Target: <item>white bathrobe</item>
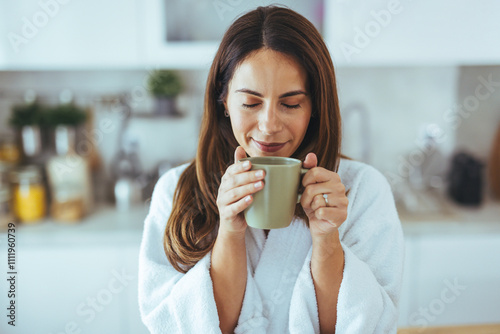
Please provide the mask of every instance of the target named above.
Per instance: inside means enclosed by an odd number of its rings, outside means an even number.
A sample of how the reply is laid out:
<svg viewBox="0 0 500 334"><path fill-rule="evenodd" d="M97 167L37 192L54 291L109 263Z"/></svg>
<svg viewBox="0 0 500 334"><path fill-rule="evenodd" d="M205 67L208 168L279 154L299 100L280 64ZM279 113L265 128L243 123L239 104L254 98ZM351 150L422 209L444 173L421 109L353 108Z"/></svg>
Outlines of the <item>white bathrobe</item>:
<svg viewBox="0 0 500 334"><path fill-rule="evenodd" d="M384 176L374 168L363 163L341 159L338 172L342 182L349 191L348 217L338 230L345 256L345 265L338 298L336 334L397 333L397 308L402 277L404 249L402 230L389 184ZM316 297L310 267L312 244L310 232L301 220L295 220L289 227L270 231L267 240L262 230L248 227L246 232L247 262L247 285L238 324L235 330L235 334L291 333L298 334L319 333L319 321ZM173 194L180 175L188 165L184 165L171 170L161 177L154 190L149 214L146 219L140 252L139 269L139 303L142 320L152 333L187 333L191 334L221 333L210 273L211 251L185 274L177 272L169 263L164 253L162 241L167 220L171 211Z"/></svg>

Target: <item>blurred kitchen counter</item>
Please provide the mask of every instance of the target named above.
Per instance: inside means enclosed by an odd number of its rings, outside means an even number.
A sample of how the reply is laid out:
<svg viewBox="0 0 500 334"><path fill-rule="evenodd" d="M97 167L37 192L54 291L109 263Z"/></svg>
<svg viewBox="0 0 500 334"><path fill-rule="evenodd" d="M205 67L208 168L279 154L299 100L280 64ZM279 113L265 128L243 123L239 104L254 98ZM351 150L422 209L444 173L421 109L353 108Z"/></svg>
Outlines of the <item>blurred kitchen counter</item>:
<svg viewBox="0 0 500 334"><path fill-rule="evenodd" d="M496 202L488 198L480 207L472 208L461 206L451 202L446 202L446 209L442 213L416 214L408 213L402 210L398 210L403 229L406 236L413 235L422 235L463 234L480 234L489 233L500 234L500 202Z"/></svg>
<svg viewBox="0 0 500 334"><path fill-rule="evenodd" d="M75 223L60 223L48 218L36 224L31 225L25 224L17 224L17 242L21 245L35 245L68 244L72 245L93 243L106 244L114 244L122 242L139 244L141 240L144 222L149 210L148 204L132 207L129 211L121 212L112 206L105 206L99 207L92 213L79 222ZM405 236L456 234L469 234L500 233L500 202L488 201L478 208L468 208L449 203L448 213L444 214L410 214L400 211L400 218Z"/></svg>
<svg viewBox="0 0 500 334"><path fill-rule="evenodd" d="M75 245L90 245L94 244L105 245L131 244L139 245L141 240L144 222L146 216L149 210L149 206L145 205L132 207L129 211L123 212L117 211L115 207L111 206L105 206L96 208L94 212L83 219L82 221L74 223L68 223L56 222L49 218L35 224L17 224L16 234L17 244L22 247L27 246Z"/></svg>

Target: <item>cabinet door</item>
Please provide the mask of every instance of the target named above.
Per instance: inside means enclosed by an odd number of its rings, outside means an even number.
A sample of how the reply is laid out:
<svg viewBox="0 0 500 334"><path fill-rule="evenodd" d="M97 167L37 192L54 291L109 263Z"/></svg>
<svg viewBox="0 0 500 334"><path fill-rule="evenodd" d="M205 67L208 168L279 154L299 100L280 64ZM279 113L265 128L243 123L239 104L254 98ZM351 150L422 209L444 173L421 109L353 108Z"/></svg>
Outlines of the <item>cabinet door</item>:
<svg viewBox="0 0 500 334"><path fill-rule="evenodd" d="M492 0L469 1L465 0L417 1L383 0L368 1L358 0L329 0L327 6L326 37L336 64L342 66L440 65L485 64L500 64L500 47L498 42L500 2Z"/></svg>
<svg viewBox="0 0 500 334"><path fill-rule="evenodd" d="M80 246L30 247L26 245L19 245L17 256L17 269L18 273L17 290L17 315L15 331L3 321L0 324L0 333L128 333L128 327L125 321L129 294L136 290L135 278L137 274L122 266L120 248ZM7 305L3 302L6 295L2 292L2 305Z"/></svg>
<svg viewBox="0 0 500 334"><path fill-rule="evenodd" d="M126 303L127 309L127 319L123 319L127 321L127 328L129 329L129 333L140 334L148 334L149 332L145 325L142 322L139 311L138 296L138 271L139 249L140 245L139 244L124 247L121 252L121 259L123 264L123 268L133 276L133 280L130 282L131 288L127 290L127 299Z"/></svg>
<svg viewBox="0 0 500 334"><path fill-rule="evenodd" d="M0 46L3 51L4 57L1 67L8 69L74 69L130 66L138 64L138 46L136 0L117 0L101 1L93 0L81 1L59 0L25 0L21 1L2 1L0 5L0 11L4 16L0 24L4 33Z"/></svg>
<svg viewBox="0 0 500 334"><path fill-rule="evenodd" d="M500 252L500 236L495 234L487 235L472 235L428 236L420 238L416 245L416 260L414 264L417 269L408 321L408 326L421 327L460 324L495 323L500 322L500 263L498 259Z"/></svg>
<svg viewBox="0 0 500 334"><path fill-rule="evenodd" d="M399 314L398 327L408 327L408 318L410 313L412 300L414 297L414 292L416 269L415 265L416 261L415 246L415 239L412 235L408 236L405 235L405 257L403 277L400 299L399 304Z"/></svg>

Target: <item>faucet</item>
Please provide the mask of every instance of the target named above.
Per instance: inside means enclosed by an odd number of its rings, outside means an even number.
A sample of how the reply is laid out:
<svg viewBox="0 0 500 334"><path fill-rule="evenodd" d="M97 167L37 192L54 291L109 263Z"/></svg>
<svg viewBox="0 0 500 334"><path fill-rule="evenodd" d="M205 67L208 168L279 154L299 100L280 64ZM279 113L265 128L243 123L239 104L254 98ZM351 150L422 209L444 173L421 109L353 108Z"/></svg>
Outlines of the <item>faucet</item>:
<svg viewBox="0 0 500 334"><path fill-rule="evenodd" d="M359 113L360 117L360 132L359 134L362 139L363 144L362 149L361 161L366 163L370 163L371 153L371 149L370 145L371 141L371 135L369 123L369 115L368 111L364 105L358 102L355 102L348 105L343 109L342 116L344 121L350 118L353 113Z"/></svg>

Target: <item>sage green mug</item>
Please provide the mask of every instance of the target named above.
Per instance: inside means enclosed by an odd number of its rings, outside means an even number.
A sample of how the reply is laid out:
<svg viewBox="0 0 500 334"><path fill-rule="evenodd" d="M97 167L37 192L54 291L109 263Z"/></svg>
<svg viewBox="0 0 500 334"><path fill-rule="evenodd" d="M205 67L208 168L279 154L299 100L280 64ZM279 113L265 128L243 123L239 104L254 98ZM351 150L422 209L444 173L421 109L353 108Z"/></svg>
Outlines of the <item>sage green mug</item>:
<svg viewBox="0 0 500 334"><path fill-rule="evenodd" d="M244 214L247 224L252 227L262 229L275 229L288 227L292 221L296 205L300 200L299 188L301 184L301 177L309 170L301 168L303 163L298 159L283 157L252 157L239 160L241 161L250 161L252 165L251 170L265 170L264 187L253 195L253 201L248 208L244 210Z"/></svg>

